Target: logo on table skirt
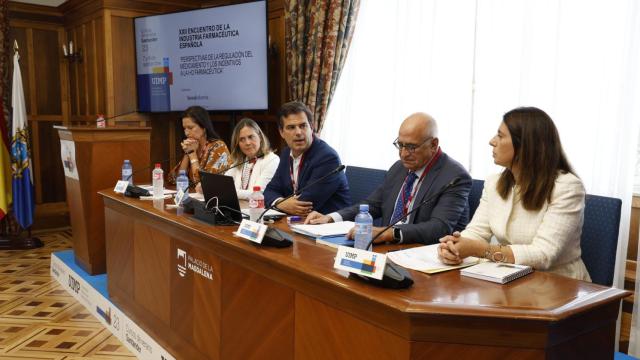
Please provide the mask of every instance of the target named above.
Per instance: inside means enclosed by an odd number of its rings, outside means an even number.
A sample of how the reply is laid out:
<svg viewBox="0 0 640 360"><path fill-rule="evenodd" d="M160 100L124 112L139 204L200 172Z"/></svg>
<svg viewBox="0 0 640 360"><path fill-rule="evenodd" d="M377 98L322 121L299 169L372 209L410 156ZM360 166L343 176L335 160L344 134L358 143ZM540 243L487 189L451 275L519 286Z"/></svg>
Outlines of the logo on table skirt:
<svg viewBox="0 0 640 360"><path fill-rule="evenodd" d="M183 250L178 248L177 251L177 264L178 272L181 277L185 277L188 269L195 273L209 280L213 280L213 267L209 264L203 260L195 258L192 256L187 254L187 252Z"/></svg>
<svg viewBox="0 0 640 360"><path fill-rule="evenodd" d="M375 263L376 259L376 255L372 255L372 259L363 259L361 262L346 258L341 260L341 265L349 267L358 270L362 273L372 274L376 271ZM355 254L352 258L355 259Z"/></svg>
<svg viewBox="0 0 640 360"><path fill-rule="evenodd" d="M183 277L186 275L187 265L187 256L186 251L183 250L178 248L177 251L177 259L178 263L177 264L178 272L181 277Z"/></svg>

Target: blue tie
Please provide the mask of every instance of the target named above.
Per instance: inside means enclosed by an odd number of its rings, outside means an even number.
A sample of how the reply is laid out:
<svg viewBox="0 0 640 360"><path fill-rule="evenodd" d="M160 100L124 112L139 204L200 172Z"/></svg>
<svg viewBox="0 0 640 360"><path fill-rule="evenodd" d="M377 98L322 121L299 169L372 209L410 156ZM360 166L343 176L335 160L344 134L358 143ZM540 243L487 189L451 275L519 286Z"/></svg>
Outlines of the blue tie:
<svg viewBox="0 0 640 360"><path fill-rule="evenodd" d="M400 219L404 214L404 205L403 198L408 202L412 191L414 182L417 178L417 176L414 172L410 172L407 176L403 187L397 199L391 219L390 224L394 223Z"/></svg>

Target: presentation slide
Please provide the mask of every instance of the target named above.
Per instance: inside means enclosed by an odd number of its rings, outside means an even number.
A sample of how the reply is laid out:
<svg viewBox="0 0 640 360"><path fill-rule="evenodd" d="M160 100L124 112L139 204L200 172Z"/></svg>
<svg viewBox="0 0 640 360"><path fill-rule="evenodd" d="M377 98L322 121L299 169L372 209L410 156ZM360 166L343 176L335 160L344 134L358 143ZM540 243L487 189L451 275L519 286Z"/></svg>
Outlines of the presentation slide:
<svg viewBox="0 0 640 360"><path fill-rule="evenodd" d="M268 108L267 37L266 0L248 3L153 16L135 18L138 100L138 111L150 112L182 111L193 105L199 105L209 110L262 110Z"/></svg>

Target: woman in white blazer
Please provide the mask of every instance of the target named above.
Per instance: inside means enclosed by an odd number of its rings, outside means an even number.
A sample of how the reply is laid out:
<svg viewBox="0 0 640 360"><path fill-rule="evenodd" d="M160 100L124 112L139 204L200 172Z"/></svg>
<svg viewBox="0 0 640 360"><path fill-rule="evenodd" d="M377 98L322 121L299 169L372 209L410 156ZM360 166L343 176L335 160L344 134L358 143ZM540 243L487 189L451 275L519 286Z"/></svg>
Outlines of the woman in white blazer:
<svg viewBox="0 0 640 360"><path fill-rule="evenodd" d="M489 177L485 182L482 197L473 218L464 231L441 238L438 251L441 260L448 264L458 264L467 256L486 258L492 261L528 265L538 270L547 271L582 280L590 281L590 276L581 258L580 240L585 200L585 191L581 180L576 176L563 151L557 130L551 118L542 110L531 107L515 109L505 114L496 135L490 141L493 151L494 163L506 167L502 173ZM497 240L498 244L489 244L493 235Z"/></svg>
<svg viewBox="0 0 640 360"><path fill-rule="evenodd" d="M244 118L238 122L233 131L231 139L231 163L235 165L246 162L227 171L225 174L234 178L234 182L239 199L247 199L253 191L254 186L260 186L261 191L264 191L265 187L271 180L279 164L280 158L270 149L270 145L268 140L256 122L248 118Z"/></svg>

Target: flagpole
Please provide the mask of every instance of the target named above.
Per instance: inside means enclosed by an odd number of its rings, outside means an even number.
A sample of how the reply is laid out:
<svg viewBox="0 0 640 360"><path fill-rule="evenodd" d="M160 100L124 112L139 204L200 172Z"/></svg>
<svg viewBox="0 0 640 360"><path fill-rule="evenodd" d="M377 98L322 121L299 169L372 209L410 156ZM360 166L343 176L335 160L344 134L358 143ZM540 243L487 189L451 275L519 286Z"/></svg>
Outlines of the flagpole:
<svg viewBox="0 0 640 360"><path fill-rule="evenodd" d="M0 240L0 250L18 250L38 248L44 245L37 237L32 237L31 231L33 220L33 209L35 205L33 199L33 192L32 175L29 146L29 136L27 128L26 109L19 60L18 43L14 39L14 63L12 89L12 115L11 152L13 199L13 211L8 212L17 223L17 234L4 234ZM10 228L10 216L5 215L3 221ZM22 237L22 229L27 230L27 238Z"/></svg>

